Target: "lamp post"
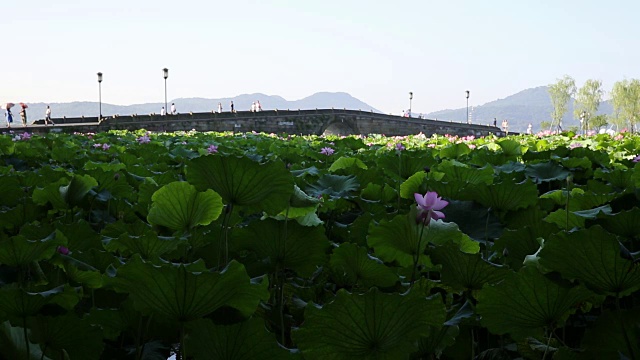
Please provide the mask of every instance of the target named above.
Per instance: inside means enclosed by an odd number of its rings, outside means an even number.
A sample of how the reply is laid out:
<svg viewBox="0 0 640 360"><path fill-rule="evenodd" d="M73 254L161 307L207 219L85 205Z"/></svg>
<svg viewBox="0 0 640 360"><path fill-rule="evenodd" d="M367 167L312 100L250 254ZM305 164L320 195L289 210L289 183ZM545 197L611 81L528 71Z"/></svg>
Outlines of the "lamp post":
<svg viewBox="0 0 640 360"><path fill-rule="evenodd" d="M102 119L101 104L101 83L103 78L102 75L104 75L100 72L97 73L98 78L99 88L99 121L103 120Z"/></svg>
<svg viewBox="0 0 640 360"><path fill-rule="evenodd" d="M466 90L466 114L467 112L466 120L468 124L470 123L469 114L469 101L470 91L468 90Z"/></svg>
<svg viewBox="0 0 640 360"><path fill-rule="evenodd" d="M168 68L164 68L163 70L163 74L165 82L165 117L168 112L167 103L167 86L168 70L169 72Z"/></svg>
<svg viewBox="0 0 640 360"><path fill-rule="evenodd" d="M412 106L413 92L409 92L409 98L410 102L409 111L409 117L413 116L412 115Z"/></svg>

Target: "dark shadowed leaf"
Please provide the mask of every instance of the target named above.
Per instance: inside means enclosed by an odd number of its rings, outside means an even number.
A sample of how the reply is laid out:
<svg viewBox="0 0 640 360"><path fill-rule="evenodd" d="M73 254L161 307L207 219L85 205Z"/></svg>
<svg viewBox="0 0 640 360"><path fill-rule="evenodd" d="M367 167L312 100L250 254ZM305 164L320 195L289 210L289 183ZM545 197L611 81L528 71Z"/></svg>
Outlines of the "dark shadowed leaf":
<svg viewBox="0 0 640 360"><path fill-rule="evenodd" d="M436 247L432 252L432 261L436 264L442 264L441 277L443 283L457 290L480 290L484 284L494 284L500 281L509 273L509 269L486 262L480 254L470 254L461 252L457 246L451 244L449 245Z"/></svg>
<svg viewBox="0 0 640 360"><path fill-rule="evenodd" d="M66 203L73 206L79 204L82 199L87 195L92 188L98 185L97 181L92 177L88 175L74 175L68 185L60 187L59 191L62 198Z"/></svg>
<svg viewBox="0 0 640 360"><path fill-rule="evenodd" d="M34 261L51 258L56 251L57 247L65 244L63 239L57 237L55 232L42 239L38 240L31 240L22 235L13 236L7 239L0 236L0 264L15 266L21 266L26 265Z"/></svg>
<svg viewBox="0 0 640 360"><path fill-rule="evenodd" d="M191 264L165 264L158 266L144 262L137 254L129 262L118 269L115 277L109 279L116 291L129 293L133 300L137 310L154 314L162 319L174 322L182 322L196 319L208 314L225 305L235 308L244 314L250 315L254 312L259 301L268 298L265 287L266 283L253 285L243 265L233 261L221 272L212 272L206 269L201 260Z"/></svg>
<svg viewBox="0 0 640 360"><path fill-rule="evenodd" d="M582 347L584 347L588 356L583 357L586 359L597 359L618 358L618 354L621 353L628 358L632 359L625 337L629 338L633 353L637 356L640 352L640 326L640 309L636 308L629 310L625 310L620 313L616 313L609 310L600 315L593 326L587 330L582 340ZM624 325L624 334L622 330L621 318Z"/></svg>
<svg viewBox="0 0 640 360"><path fill-rule="evenodd" d="M618 238L598 225L590 228L567 234L559 233L546 241L544 247L540 253L540 262L543 266L560 272L565 279L578 279L586 284L591 289L600 294L616 296L624 296L640 289L640 268L634 265L632 260L623 258L620 254L621 246Z"/></svg>
<svg viewBox="0 0 640 360"><path fill-rule="evenodd" d="M274 359L288 359L292 357L290 352L279 346L273 334L269 334L265 328L264 321L258 318L251 318L240 323L232 325L215 325L210 319L200 319L188 324L189 335L186 345L187 351L195 356L196 360L202 359L231 360Z"/></svg>
<svg viewBox="0 0 640 360"><path fill-rule="evenodd" d="M545 327L554 329L562 324L568 314L576 310L579 303L591 297L593 293L582 287L571 287L567 285L557 283L542 275L536 267L526 266L516 273L511 273L500 283L483 287L478 296L477 312L481 317L481 324L496 334L504 334L508 333L517 338L533 335L540 335Z"/></svg>
<svg viewBox="0 0 640 360"><path fill-rule="evenodd" d="M330 261L330 267L334 278L337 284L341 286L352 286L359 285L367 289L374 286L381 287L388 287L392 286L398 281L398 277L391 269L386 266L379 260L370 256L365 248L352 243L344 243L334 249Z"/></svg>
<svg viewBox="0 0 640 360"><path fill-rule="evenodd" d="M511 180L504 180L504 181L487 185L482 183L475 186L471 189L467 189L466 194L468 198L476 201L486 207L496 210L515 210L528 207L535 204L538 199L538 193L537 188L532 182L528 181L521 183L516 183Z"/></svg>
<svg viewBox="0 0 640 360"><path fill-rule="evenodd" d="M254 221L247 227L233 232L234 242L239 249L247 249L255 251L259 259L265 259L271 272L284 268L293 270L303 277L311 276L319 267L325 264L327 259L326 250L330 246L322 226L308 227L301 225L294 221L280 221L272 219L267 219L263 221Z"/></svg>
<svg viewBox="0 0 640 360"><path fill-rule="evenodd" d="M39 316L30 321L30 327L32 332L31 339L35 342L46 345L46 353L53 357L57 353L63 350L68 354L70 359L99 359L104 348L102 332L100 328L92 326L87 319L81 319L76 315L72 313L68 313L65 315L56 317L44 316Z"/></svg>
<svg viewBox="0 0 640 360"><path fill-rule="evenodd" d="M429 325L441 325L445 318L445 308L439 297L428 299L410 294L385 294L374 288L363 295L351 294L343 290L339 291L334 301L319 308L311 304L307 305L305 312L305 322L293 335L305 359L386 359L393 360L407 357L409 353L417 350L416 342L420 337L429 335Z"/></svg>
<svg viewBox="0 0 640 360"><path fill-rule="evenodd" d="M541 163L531 164L526 167L525 173L528 177L533 179L535 183L540 183L544 182L565 180L570 174L570 172L560 165L552 162L543 162Z"/></svg>

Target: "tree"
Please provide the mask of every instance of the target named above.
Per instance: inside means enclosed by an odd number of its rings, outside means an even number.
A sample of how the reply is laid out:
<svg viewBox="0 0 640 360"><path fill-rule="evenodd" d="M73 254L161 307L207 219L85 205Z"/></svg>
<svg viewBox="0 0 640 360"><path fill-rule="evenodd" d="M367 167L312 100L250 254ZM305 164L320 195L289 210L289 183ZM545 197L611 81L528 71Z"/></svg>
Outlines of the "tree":
<svg viewBox="0 0 640 360"><path fill-rule="evenodd" d="M615 83L611 92L614 111L614 116L613 121L615 125L622 127L628 124L633 132L636 125L640 119L640 80L636 79L632 79L628 80L619 81Z"/></svg>
<svg viewBox="0 0 640 360"><path fill-rule="evenodd" d="M585 84L578 90L574 108L574 117L580 119L582 130L585 131L589 129L589 120L595 116L603 97L602 82L603 81L590 79L585 82Z"/></svg>
<svg viewBox="0 0 640 360"><path fill-rule="evenodd" d="M594 116L590 118L590 124L592 128L599 130L599 129L608 125L607 116L608 115L601 114L600 115Z"/></svg>
<svg viewBox="0 0 640 360"><path fill-rule="evenodd" d="M561 122L567 110L567 105L572 95L576 92L575 80L566 74L562 79L560 79L554 84L549 85L549 95L550 95L553 108L551 115L552 120L551 125L551 129L555 123L560 130L561 126Z"/></svg>

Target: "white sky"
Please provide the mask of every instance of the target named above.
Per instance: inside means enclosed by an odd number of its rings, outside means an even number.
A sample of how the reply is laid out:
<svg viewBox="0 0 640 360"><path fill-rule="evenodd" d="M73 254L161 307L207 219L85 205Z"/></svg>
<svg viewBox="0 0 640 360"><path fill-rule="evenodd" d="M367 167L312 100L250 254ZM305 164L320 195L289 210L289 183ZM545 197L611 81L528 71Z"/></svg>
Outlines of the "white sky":
<svg viewBox="0 0 640 360"><path fill-rule="evenodd" d="M575 77L578 87L588 78L601 79L607 92L615 81L640 77L640 1L630 0L595 1L591 0L409 0L402 1L365 0L237 0L221 1L107 0L8 0L3 2L0 29L4 42L0 55L0 102L61 102L98 100L97 71L103 72L102 102L121 105L164 101L164 81L161 68L169 68L168 99L191 97L219 98L259 92L296 100L320 91L344 91L384 112L397 113L408 107L408 92L413 91L413 113L465 107L465 90L471 90L470 105L479 105L531 87L550 84L565 74Z"/></svg>

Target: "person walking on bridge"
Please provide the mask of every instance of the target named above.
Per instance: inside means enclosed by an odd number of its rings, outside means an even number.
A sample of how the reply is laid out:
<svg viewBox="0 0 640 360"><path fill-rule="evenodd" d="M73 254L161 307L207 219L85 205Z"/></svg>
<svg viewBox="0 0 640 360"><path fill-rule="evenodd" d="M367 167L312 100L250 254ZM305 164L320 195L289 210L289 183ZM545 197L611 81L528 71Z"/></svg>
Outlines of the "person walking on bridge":
<svg viewBox="0 0 640 360"><path fill-rule="evenodd" d="M235 112L233 100L232 102L231 100L230 104L231 112L233 113Z"/></svg>
<svg viewBox="0 0 640 360"><path fill-rule="evenodd" d="M51 117L51 109L49 105L48 104L45 112L45 116L44 123L46 127L48 123L51 123L52 125L56 125L52 122Z"/></svg>
<svg viewBox="0 0 640 360"><path fill-rule="evenodd" d="M27 125L27 119L26 108L28 107L26 104L22 103L20 103L21 109L20 114L23 125L23 127L26 127Z"/></svg>
<svg viewBox="0 0 640 360"><path fill-rule="evenodd" d="M217 112L220 113L222 112L222 105L220 101L218 104Z"/></svg>
<svg viewBox="0 0 640 360"><path fill-rule="evenodd" d="M172 103L171 108L171 114L173 115L177 114L175 103Z"/></svg>

